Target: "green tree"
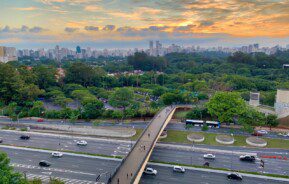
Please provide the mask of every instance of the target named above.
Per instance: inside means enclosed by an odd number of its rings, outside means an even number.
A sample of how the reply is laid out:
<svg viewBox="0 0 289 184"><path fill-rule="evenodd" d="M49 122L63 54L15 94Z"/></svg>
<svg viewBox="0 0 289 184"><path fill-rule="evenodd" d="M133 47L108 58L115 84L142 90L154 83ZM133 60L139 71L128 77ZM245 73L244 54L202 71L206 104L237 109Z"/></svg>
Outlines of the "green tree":
<svg viewBox="0 0 289 184"><path fill-rule="evenodd" d="M270 130L271 128L272 127L276 127L280 124L279 123L277 120L277 116L275 115L270 115L272 114L268 115L267 115L266 119L266 123L269 127L270 125Z"/></svg>
<svg viewBox="0 0 289 184"><path fill-rule="evenodd" d="M248 106L244 108L242 113L240 115L238 119L238 121L241 125L245 126L243 125L257 126L261 126L265 125L266 121L265 118L266 120L265 114L261 113L254 109Z"/></svg>
<svg viewBox="0 0 289 184"><path fill-rule="evenodd" d="M85 99L82 103L83 107L83 111L82 113L84 118L87 119L95 119L101 116L103 112L103 110L104 104L100 101L96 99Z"/></svg>
<svg viewBox="0 0 289 184"><path fill-rule="evenodd" d="M205 105L211 115L212 116L216 116L220 122L233 122L233 117L241 114L245 108L246 107L246 103L245 102L238 93L234 92L217 92L209 101L209 102Z"/></svg>
<svg viewBox="0 0 289 184"><path fill-rule="evenodd" d="M33 70L37 77L37 85L38 85L40 89L46 89L57 84L56 74L57 72L55 67L42 65L40 66L34 67Z"/></svg>
<svg viewBox="0 0 289 184"><path fill-rule="evenodd" d="M113 110L112 117L112 118L117 119L115 120L120 121L124 116L123 112L119 111L120 110L115 110L114 112Z"/></svg>
<svg viewBox="0 0 289 184"><path fill-rule="evenodd" d="M180 96L177 94L169 92L170 93L166 93L161 96L161 98L164 104L166 105L170 105L174 103L180 102Z"/></svg>
<svg viewBox="0 0 289 184"><path fill-rule="evenodd" d="M33 104L33 106L29 111L29 116L32 117L40 117L43 113L45 111L43 102L39 101L35 101Z"/></svg>
<svg viewBox="0 0 289 184"><path fill-rule="evenodd" d="M3 184L27 184L27 183L24 179L22 175L16 172L15 173L13 169L10 165L9 167L10 160L5 152L0 152L0 183Z"/></svg>
<svg viewBox="0 0 289 184"><path fill-rule="evenodd" d="M122 108L124 116L125 116L125 112L126 108L127 108L132 105L132 104L134 100L134 94L132 90L128 88L119 88L110 96L109 101L109 103L114 107Z"/></svg>

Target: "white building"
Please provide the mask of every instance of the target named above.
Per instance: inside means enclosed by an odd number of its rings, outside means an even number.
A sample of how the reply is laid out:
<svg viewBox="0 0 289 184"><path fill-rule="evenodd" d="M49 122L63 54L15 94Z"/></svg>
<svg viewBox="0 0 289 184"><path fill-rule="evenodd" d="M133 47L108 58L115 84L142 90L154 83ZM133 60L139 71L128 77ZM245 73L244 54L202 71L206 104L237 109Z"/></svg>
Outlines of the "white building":
<svg viewBox="0 0 289 184"><path fill-rule="evenodd" d="M10 61L17 61L18 59L17 55L16 48L12 47L6 47L0 46L0 62L6 63Z"/></svg>
<svg viewBox="0 0 289 184"><path fill-rule="evenodd" d="M275 109L276 113L278 117L278 118L282 118L288 116L289 116L289 90L282 89L278 89L277 92L276 96Z"/></svg>

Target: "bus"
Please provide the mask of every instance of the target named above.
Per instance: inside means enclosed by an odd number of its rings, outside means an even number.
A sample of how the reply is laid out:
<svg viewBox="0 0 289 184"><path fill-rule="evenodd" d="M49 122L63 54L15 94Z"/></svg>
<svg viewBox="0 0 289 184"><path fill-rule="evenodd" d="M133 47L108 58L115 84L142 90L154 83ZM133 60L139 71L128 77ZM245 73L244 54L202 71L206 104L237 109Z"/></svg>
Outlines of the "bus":
<svg viewBox="0 0 289 184"><path fill-rule="evenodd" d="M204 125L204 121L202 120L195 120L187 119L186 121L186 125L200 126L203 126Z"/></svg>
<svg viewBox="0 0 289 184"><path fill-rule="evenodd" d="M207 126L216 128L220 128L220 122L214 121L206 121Z"/></svg>
<svg viewBox="0 0 289 184"><path fill-rule="evenodd" d="M200 126L204 126L204 124L205 124L210 127L213 128L220 128L220 122L216 121L207 121L199 120L187 119L186 121L186 125Z"/></svg>

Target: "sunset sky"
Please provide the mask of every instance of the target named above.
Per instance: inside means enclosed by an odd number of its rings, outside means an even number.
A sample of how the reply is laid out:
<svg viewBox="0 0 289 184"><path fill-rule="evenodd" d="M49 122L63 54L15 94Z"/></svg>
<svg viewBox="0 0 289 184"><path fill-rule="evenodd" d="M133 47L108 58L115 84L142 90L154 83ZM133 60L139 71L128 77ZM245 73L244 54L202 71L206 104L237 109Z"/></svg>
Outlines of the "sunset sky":
<svg viewBox="0 0 289 184"><path fill-rule="evenodd" d="M51 47L57 44L68 47L73 47L78 44L88 46L102 48L106 47L111 48L123 48L144 47L148 45L148 40L160 40L164 43L175 43L185 45L222 46L237 46L256 42L261 44L261 46L272 46L276 44L284 45L289 44L289 0L0 0L0 45L9 45L22 48Z"/></svg>

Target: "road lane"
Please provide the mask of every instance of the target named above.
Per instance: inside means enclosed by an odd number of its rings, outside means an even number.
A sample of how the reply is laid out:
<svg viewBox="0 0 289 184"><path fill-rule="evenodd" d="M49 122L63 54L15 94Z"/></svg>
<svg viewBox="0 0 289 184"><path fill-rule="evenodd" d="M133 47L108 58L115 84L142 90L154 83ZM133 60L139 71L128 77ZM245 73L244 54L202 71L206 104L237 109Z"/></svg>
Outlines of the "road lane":
<svg viewBox="0 0 289 184"><path fill-rule="evenodd" d="M95 139L84 139L88 142L88 146L76 146L76 138L64 136L53 136L37 134L36 135L32 134L30 140L20 140L19 138L21 134L29 134L29 132L20 132L4 131L0 130L0 135L3 139L3 144L8 144L20 146L26 146L38 148L44 148L56 150L68 150L72 151L115 156L124 156L129 152L132 145L131 141L119 141ZM240 162L238 156L231 154L217 153L211 152L217 155L217 159L214 161L210 161L212 167L242 170L258 172L263 171L267 173L284 174L289 176L289 160L269 159L263 159L265 162L265 170L259 168L259 160L255 164ZM166 162L175 162L185 164L203 165L204 161L202 156L205 152L196 151L192 148L188 150L168 149L164 146L160 147L157 146L154 150L152 154L151 160L154 160ZM237 151L257 153L259 157L263 155L275 155L288 156L288 150L272 149L258 149L238 147L222 146L194 145L197 148L207 148L231 151Z"/></svg>
<svg viewBox="0 0 289 184"><path fill-rule="evenodd" d="M243 177L243 181L237 181L229 180L227 179L225 174L209 173L208 172L196 171L186 170L186 172L184 173L176 173L172 171L172 168L156 166L151 166L159 172L156 176L148 175L143 175L140 183L143 184L150 184L154 183L155 184L176 183L189 184L234 184L238 183L243 184L284 184L289 182L277 181L270 180L255 178L247 177Z"/></svg>
<svg viewBox="0 0 289 184"><path fill-rule="evenodd" d="M48 181L49 177L59 177L68 183L73 184L90 184L95 183L95 179L98 174L108 172L112 172L118 164L118 161L81 157L83 156L73 156L65 155L61 158L52 158L50 154L39 152L38 150L34 151L21 150L6 148L0 148L1 151L7 152L16 170L22 172L26 172L27 177L37 177ZM172 172L172 168L170 167L152 165L152 167L158 170L158 176L153 176L143 175L141 179L140 183L145 184L173 184L177 183L188 184L229 184L233 183L252 184L283 184L287 182L247 177L244 176L244 180L241 182L228 181L225 174L213 173L212 172L196 171L187 170L185 174L176 173ZM51 167L47 168L41 168L38 166L38 162L44 159L52 163ZM107 176L104 174L101 179L102 182L106 181Z"/></svg>

